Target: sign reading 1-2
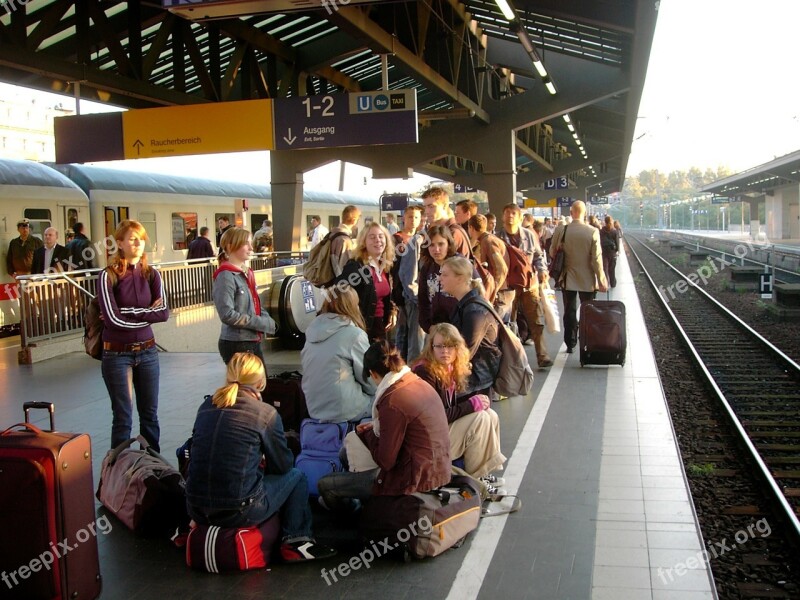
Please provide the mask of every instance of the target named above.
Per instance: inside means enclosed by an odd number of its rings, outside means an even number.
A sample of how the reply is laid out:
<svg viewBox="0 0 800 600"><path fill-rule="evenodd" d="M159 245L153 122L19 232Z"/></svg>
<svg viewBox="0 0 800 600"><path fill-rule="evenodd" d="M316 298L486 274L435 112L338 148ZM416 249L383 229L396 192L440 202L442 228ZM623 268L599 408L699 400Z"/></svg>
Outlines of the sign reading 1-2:
<svg viewBox="0 0 800 600"><path fill-rule="evenodd" d="M414 143L418 142L416 90L392 90L384 91L279 99L274 100L273 109L275 140L275 150L322 148L403 143Z"/></svg>
<svg viewBox="0 0 800 600"><path fill-rule="evenodd" d="M311 118L313 114L318 114L322 117L333 117L334 115L333 111L334 99L332 96L324 96L318 105L313 102L311 97L307 97L302 103L305 105L307 118ZM313 111L322 111L318 113Z"/></svg>
<svg viewBox="0 0 800 600"><path fill-rule="evenodd" d="M547 180L544 185L544 190L569 189L569 181L567 176L561 176L556 178Z"/></svg>

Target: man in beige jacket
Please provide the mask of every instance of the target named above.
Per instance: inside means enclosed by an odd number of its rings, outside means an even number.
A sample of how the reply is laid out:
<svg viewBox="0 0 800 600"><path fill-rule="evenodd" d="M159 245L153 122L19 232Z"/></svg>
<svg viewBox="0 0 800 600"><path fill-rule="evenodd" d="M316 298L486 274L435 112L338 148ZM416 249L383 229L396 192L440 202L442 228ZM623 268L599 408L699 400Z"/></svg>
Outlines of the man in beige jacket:
<svg viewBox="0 0 800 600"><path fill-rule="evenodd" d="M594 299L596 291L604 292L608 289L602 263L602 256L598 230L585 222L586 206L583 201L574 201L569 210L573 220L567 225L560 225L553 234L549 255L554 258L559 247L563 244L565 259L564 275L561 282L564 305L564 339L568 353L572 353L577 343L577 334L578 324L576 311L578 294L582 303Z"/></svg>

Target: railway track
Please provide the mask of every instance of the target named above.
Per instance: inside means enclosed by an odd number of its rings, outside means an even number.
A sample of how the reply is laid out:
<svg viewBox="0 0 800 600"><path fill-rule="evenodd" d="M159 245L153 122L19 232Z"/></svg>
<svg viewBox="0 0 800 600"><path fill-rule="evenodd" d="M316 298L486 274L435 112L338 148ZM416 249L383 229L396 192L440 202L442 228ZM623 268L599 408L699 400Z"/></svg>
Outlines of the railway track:
<svg viewBox="0 0 800 600"><path fill-rule="evenodd" d="M800 366L719 303L635 236L626 235L629 247L647 278L660 298L679 333L683 338L727 416L740 444L751 457L757 477L770 497L774 512L784 523L784 532L795 547L800 547L800 395ZM665 290L679 291L666 294Z"/></svg>

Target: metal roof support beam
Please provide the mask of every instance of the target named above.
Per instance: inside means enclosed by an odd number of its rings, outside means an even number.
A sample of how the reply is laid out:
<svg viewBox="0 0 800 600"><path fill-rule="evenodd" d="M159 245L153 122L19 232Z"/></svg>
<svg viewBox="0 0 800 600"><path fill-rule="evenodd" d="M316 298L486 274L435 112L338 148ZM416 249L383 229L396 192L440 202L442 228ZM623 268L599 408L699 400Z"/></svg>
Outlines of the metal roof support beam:
<svg viewBox="0 0 800 600"><path fill-rule="evenodd" d="M475 112L475 116L485 123L489 123L490 119L489 114L480 106L423 61L412 51L398 42L396 38L369 18L365 12L356 7L347 7L343 6L329 19L355 37L362 37L366 36L368 43L376 53L381 54L388 53L401 65L412 72L414 76L420 79L428 86L450 100Z"/></svg>

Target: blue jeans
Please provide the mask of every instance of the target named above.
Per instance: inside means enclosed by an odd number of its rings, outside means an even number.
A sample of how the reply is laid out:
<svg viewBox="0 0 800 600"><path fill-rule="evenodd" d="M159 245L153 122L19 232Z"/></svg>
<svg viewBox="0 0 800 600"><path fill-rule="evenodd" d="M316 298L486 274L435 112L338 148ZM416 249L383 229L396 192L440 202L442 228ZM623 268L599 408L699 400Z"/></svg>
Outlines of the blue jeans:
<svg viewBox="0 0 800 600"><path fill-rule="evenodd" d="M157 348L153 347L139 352L115 352L104 350L102 360L102 375L111 400L112 410L112 424L111 447L113 448L131 438L133 396L135 391L137 412L139 416L140 433L155 450L160 450L159 444L160 432L157 413L158 407L159 381L160 368Z"/></svg>
<svg viewBox="0 0 800 600"><path fill-rule="evenodd" d="M247 505L239 510L231 510L215 511L189 506L190 516L199 522L224 527L248 527L260 524L279 511L283 538L312 537L312 517L308 497L308 488L306 475L296 468L291 468L287 473L279 475L264 475L262 482L262 493L256 497Z"/></svg>

